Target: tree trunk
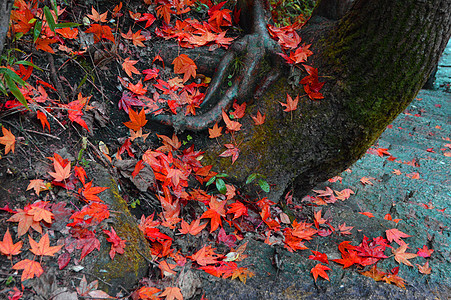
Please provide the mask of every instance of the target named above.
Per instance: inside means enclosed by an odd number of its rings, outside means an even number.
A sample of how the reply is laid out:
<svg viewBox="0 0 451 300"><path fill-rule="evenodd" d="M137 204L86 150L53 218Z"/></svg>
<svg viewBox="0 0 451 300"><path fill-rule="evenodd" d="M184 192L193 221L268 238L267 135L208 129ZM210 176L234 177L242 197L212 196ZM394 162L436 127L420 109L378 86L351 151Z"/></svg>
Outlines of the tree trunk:
<svg viewBox="0 0 451 300"><path fill-rule="evenodd" d="M289 84L287 75L279 78L260 99L248 107L246 116L242 119L243 129L233 136L240 150L240 156L232 166L231 159L217 156L227 149L212 141L205 154L204 162L215 165L216 171L226 173L238 183L243 183L250 174L257 173L264 175L271 186L270 199L277 200L288 188L295 187L300 192L306 192L314 185L342 172L363 155L390 123L414 98L431 73L446 45L451 33L451 0L418 1L414 0L358 0L341 20L332 23L318 15L309 20L300 32L304 42L312 44L314 55L310 57L308 63L319 70L320 80L327 82L321 91L326 98L315 102L304 96L300 98L298 109L290 113L285 112L279 102L286 102L287 93L294 97L305 94L302 87L292 88ZM267 117L265 123L254 127L250 115L255 115L258 110ZM231 143L230 135L224 135L220 139L220 144Z"/></svg>
<svg viewBox="0 0 451 300"><path fill-rule="evenodd" d="M7 34L9 27L9 23L11 10L14 2L13 0L0 0L0 50L0 54L2 54L4 46L5 38Z"/></svg>

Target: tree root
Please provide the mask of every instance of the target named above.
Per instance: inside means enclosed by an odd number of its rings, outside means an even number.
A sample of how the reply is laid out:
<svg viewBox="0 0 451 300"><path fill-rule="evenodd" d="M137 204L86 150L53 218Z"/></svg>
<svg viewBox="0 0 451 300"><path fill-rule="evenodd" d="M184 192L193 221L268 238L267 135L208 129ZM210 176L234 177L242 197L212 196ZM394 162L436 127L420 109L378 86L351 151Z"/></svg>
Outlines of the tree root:
<svg viewBox="0 0 451 300"><path fill-rule="evenodd" d="M252 27L249 34L232 44L218 66L217 71L207 90L206 95L200 109L200 114L193 116L185 116L181 113L174 115L170 115L164 114L155 116L151 116L151 119L166 125L172 126L178 131L188 130L197 131L205 130L221 120L222 116L222 110L227 111L234 99L241 101L245 101L251 98L255 99L259 98L272 83L279 78L281 68L283 65L283 59L277 54L282 52L280 46L270 37L266 27L266 11L262 0L255 0L251 16L252 20ZM234 78L231 86L224 93L223 88L228 80L228 75L234 63L242 56L244 66ZM265 72L264 67L268 64L272 67L270 72Z"/></svg>

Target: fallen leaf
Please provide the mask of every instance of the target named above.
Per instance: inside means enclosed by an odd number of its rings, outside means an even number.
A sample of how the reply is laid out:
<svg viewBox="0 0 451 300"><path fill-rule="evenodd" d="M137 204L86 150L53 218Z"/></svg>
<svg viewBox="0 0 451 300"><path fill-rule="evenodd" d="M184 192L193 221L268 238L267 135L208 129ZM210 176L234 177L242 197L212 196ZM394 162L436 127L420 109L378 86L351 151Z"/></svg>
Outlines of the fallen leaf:
<svg viewBox="0 0 451 300"><path fill-rule="evenodd" d="M256 126L264 124L266 115L267 114L261 115L260 111L258 111L256 116L252 116L251 114L251 116L254 121L254 125L256 125Z"/></svg>
<svg viewBox="0 0 451 300"><path fill-rule="evenodd" d="M423 258L427 258L431 256L431 254L435 251L432 249L428 249L428 248L425 244L422 249L418 248L418 250L417 255L423 257Z"/></svg>
<svg viewBox="0 0 451 300"><path fill-rule="evenodd" d="M231 131L238 131L240 130L242 125L238 122L230 120L229 116L223 110L222 113L223 119L226 124L227 129Z"/></svg>
<svg viewBox="0 0 451 300"><path fill-rule="evenodd" d="M415 265L417 266L420 273L425 274L431 274L432 269L429 266L429 261L428 261L422 266L418 264Z"/></svg>
<svg viewBox="0 0 451 300"><path fill-rule="evenodd" d="M179 74L184 74L183 80L184 84L190 77L196 78L196 71L197 67L193 60L190 58L185 54L181 54L181 55L177 57L173 60L172 64L174 64L174 73Z"/></svg>
<svg viewBox="0 0 451 300"><path fill-rule="evenodd" d="M0 137L0 144L6 145L5 146L5 154L8 154L10 150L11 151L14 153L15 148L15 144L16 140L14 135L7 129L4 127L2 127L2 131L3 135L4 136Z"/></svg>
<svg viewBox="0 0 451 300"><path fill-rule="evenodd" d="M95 22L99 22L101 23L103 22L107 22L107 15L108 11L102 14L99 14L92 6L91 13L86 16Z"/></svg>
<svg viewBox="0 0 451 300"><path fill-rule="evenodd" d="M176 299L179 300L183 300L183 296L182 296L180 288L176 287L167 287L159 296L159 297L163 297L163 296L167 297L164 299L168 300L172 300Z"/></svg>
<svg viewBox="0 0 451 300"><path fill-rule="evenodd" d="M207 224L208 223L200 224L200 219L196 219L196 220L191 222L191 224L189 224L183 220L181 222L181 229L178 230L183 234L188 234L188 233L194 236L201 232L206 226Z"/></svg>
<svg viewBox="0 0 451 300"><path fill-rule="evenodd" d="M218 127L218 123L214 123L216 124L210 130L210 128L208 129L209 133L209 138L216 138L222 135L222 131L221 133L223 127Z"/></svg>
<svg viewBox="0 0 451 300"><path fill-rule="evenodd" d="M43 191L48 190L49 188L45 182L41 179L33 179L35 180L30 180L30 182L28 186L27 185L27 190L34 189L35 192L39 197L39 193Z"/></svg>
<svg viewBox="0 0 451 300"><path fill-rule="evenodd" d="M411 259L416 257L419 255L412 253L405 253L406 249L407 251L408 244L403 244L397 249L392 249L392 251L395 256L395 260L399 263L401 264L402 263L408 266L413 266L408 259Z"/></svg>
<svg viewBox="0 0 451 300"><path fill-rule="evenodd" d="M373 218L374 217L373 213L369 212L358 212L358 213L366 216L370 218Z"/></svg>
<svg viewBox="0 0 451 300"><path fill-rule="evenodd" d="M53 161L55 172L48 172L54 179L54 181L59 182L63 181L68 178L70 177L71 165L70 163L66 164L64 168L59 161L55 159Z"/></svg>
<svg viewBox="0 0 451 300"><path fill-rule="evenodd" d="M36 255L41 255L52 256L61 249L63 245L55 246L50 246L49 238L47 232L40 240L38 244L36 241L34 241L29 235L29 240L31 248L30 251Z"/></svg>
<svg viewBox="0 0 451 300"><path fill-rule="evenodd" d="M387 230L386 231L386 235L388 240L391 242L395 241L398 245L402 246L402 245L406 243L400 239L403 238L411 237L411 236L395 228Z"/></svg>
<svg viewBox="0 0 451 300"><path fill-rule="evenodd" d="M293 100L289 94L287 94L287 103L278 102L286 108L282 111L288 112L296 110L297 108L298 103L299 99L299 95Z"/></svg>
<svg viewBox="0 0 451 300"><path fill-rule="evenodd" d="M312 273L316 283L316 281L318 277L319 276L329 281L330 281L328 276L326 272L327 270L331 270L330 268L321 264L317 264L314 268L311 269L311 273Z"/></svg>
<svg viewBox="0 0 451 300"><path fill-rule="evenodd" d="M129 112L130 121L122 123L127 127L135 131L136 132L144 126L147 122L145 112L143 108L139 113L139 114L132 109L130 109Z"/></svg>
<svg viewBox="0 0 451 300"><path fill-rule="evenodd" d="M315 255L310 255L308 258L312 260L316 260L326 264L330 264L329 263L327 255L318 251L315 251L311 250L311 252Z"/></svg>
<svg viewBox="0 0 451 300"><path fill-rule="evenodd" d="M24 269L21 277L21 281L22 281L36 277L40 277L43 273L44 272L39 262L34 261L27 259L23 259L25 260L20 261L13 266L12 268L16 270Z"/></svg>
<svg viewBox="0 0 451 300"><path fill-rule="evenodd" d="M370 180L375 178L368 177L370 178L366 177L362 177L360 180L360 182L364 185L373 185L373 184Z"/></svg>
<svg viewBox="0 0 451 300"><path fill-rule="evenodd" d="M21 252L20 250L23 244L22 240L14 244L12 240L12 238L9 232L9 228L7 228L7 230L3 237L3 241L0 241L0 253L7 256L9 260L10 259L12 258L12 255L16 255L20 253Z"/></svg>
<svg viewBox="0 0 451 300"><path fill-rule="evenodd" d="M131 58L127 57L122 64L122 67L126 73L131 79L132 77L132 73L140 75L141 74L137 68L133 66L139 61L137 60L131 60L129 59Z"/></svg>

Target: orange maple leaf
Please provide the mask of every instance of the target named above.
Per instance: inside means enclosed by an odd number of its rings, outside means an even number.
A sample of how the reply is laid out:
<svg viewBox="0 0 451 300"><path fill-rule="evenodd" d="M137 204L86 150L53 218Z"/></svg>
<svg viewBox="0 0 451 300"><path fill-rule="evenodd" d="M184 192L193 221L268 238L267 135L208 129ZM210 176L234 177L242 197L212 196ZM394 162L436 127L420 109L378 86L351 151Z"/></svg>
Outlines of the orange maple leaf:
<svg viewBox="0 0 451 300"><path fill-rule="evenodd" d="M401 264L402 263L408 266L413 266L408 259L411 259L416 257L419 255L412 253L405 253L408 247L408 244L403 244L397 249L392 249L392 251L395 256L395 260L399 263Z"/></svg>
<svg viewBox="0 0 451 300"><path fill-rule="evenodd" d="M9 227L4 235L3 240L4 241L0 241L0 253L7 256L9 260L10 259L12 258L12 255L16 255L20 253L21 252L20 250L23 244L22 240L14 244L12 240L12 238L9 232Z"/></svg>
<svg viewBox="0 0 451 300"><path fill-rule="evenodd" d="M222 131L221 133L223 127L219 127L217 122L211 129L210 128L208 129L209 133L209 138L216 138L222 135Z"/></svg>
<svg viewBox="0 0 451 300"><path fill-rule="evenodd" d="M194 78L196 77L196 71L197 67L193 60L189 58L186 54L181 54L181 55L177 57L173 60L172 64L174 64L174 72L177 74L184 74L183 81L184 84L191 76Z"/></svg>
<svg viewBox="0 0 451 300"><path fill-rule="evenodd" d="M132 109L130 109L129 112L129 116L131 121L126 122L122 123L127 127L135 131L136 132L144 126L147 122L144 109L141 109L140 113L139 111L139 114Z"/></svg>
<svg viewBox="0 0 451 300"><path fill-rule="evenodd" d="M78 29L76 28L72 28L66 27L68 28L64 28L56 29L56 32L65 38L70 39L76 39L78 35Z"/></svg>
<svg viewBox="0 0 451 300"><path fill-rule="evenodd" d="M141 42L146 40L145 36L141 35L141 30L136 31L138 32L132 34L132 41L135 46L144 47L146 46Z"/></svg>
<svg viewBox="0 0 451 300"><path fill-rule="evenodd" d="M386 233L387 239L391 242L395 241L400 246L406 243L400 239L403 238L411 237L411 236L395 228L393 228L391 229L386 230Z"/></svg>
<svg viewBox="0 0 451 300"><path fill-rule="evenodd" d="M233 131L238 131L240 130L242 125L238 122L234 121L231 121L227 114L226 114L223 109L222 112L223 119L226 124L228 130Z"/></svg>
<svg viewBox="0 0 451 300"><path fill-rule="evenodd" d="M27 211L27 214L33 216L33 221L38 222L42 220L50 224L52 223L52 218L54 215L53 213L46 209L39 206L32 206L30 210ZM43 202L46 203L48 202Z"/></svg>
<svg viewBox="0 0 451 300"><path fill-rule="evenodd" d="M194 236L201 232L206 226L207 224L208 223L200 224L200 219L196 219L195 221L191 222L191 224L189 224L183 220L181 222L181 229L178 230L183 234L188 234L188 233Z"/></svg>
<svg viewBox="0 0 451 300"><path fill-rule="evenodd" d="M135 94L140 95L145 95L147 92L147 87L144 88L141 80L139 80L137 84L135 84L129 83L127 87L127 89L128 89Z"/></svg>
<svg viewBox="0 0 451 300"><path fill-rule="evenodd" d="M316 283L316 281L318 277L319 276L329 281L330 281L328 276L326 272L324 271L331 270L330 268L326 266L321 264L317 264L314 268L311 269L311 273L312 273Z"/></svg>
<svg viewBox="0 0 451 300"><path fill-rule="evenodd" d="M157 16L161 18L162 16L163 18L165 23L168 24L170 23L171 14L174 13L171 9L171 4L162 4L156 8Z"/></svg>
<svg viewBox="0 0 451 300"><path fill-rule="evenodd" d="M140 297L137 299L158 299L156 295L154 295L162 290L153 287L149 287L143 286L145 287L142 287L134 293Z"/></svg>
<svg viewBox="0 0 451 300"><path fill-rule="evenodd" d="M362 177L360 180L360 182L364 185L373 185L373 184L370 180L375 178L369 177Z"/></svg>
<svg viewBox="0 0 451 300"><path fill-rule="evenodd" d="M161 271L161 273L162 279L165 275L168 276L177 274L177 272L173 270L177 265L175 264L167 264L169 263L165 260L164 260L159 263L159 267Z"/></svg>
<svg viewBox="0 0 451 300"><path fill-rule="evenodd" d="M48 172L48 174L52 176L56 182L60 182L70 177L71 167L70 163L66 164L66 165L64 168L58 160L54 159L53 163L55 171L56 172Z"/></svg>
<svg viewBox="0 0 451 300"><path fill-rule="evenodd" d="M220 256L214 252L215 248L213 248L209 245L205 246L191 256L187 257L195 261L200 265L202 266L206 266L208 264L214 264L218 262L217 260Z"/></svg>
<svg viewBox="0 0 451 300"><path fill-rule="evenodd" d="M418 264L415 265L417 266L420 273L425 274L430 274L432 270L429 266L429 261L428 261L422 266Z"/></svg>
<svg viewBox="0 0 451 300"><path fill-rule="evenodd" d="M36 41L36 49L38 50L42 50L51 53L55 53L54 51L49 45L54 43L58 41L57 40L53 38L51 39L46 39L38 38Z"/></svg>
<svg viewBox="0 0 451 300"><path fill-rule="evenodd" d="M107 15L108 11L102 14L100 14L92 7L91 12L93 13L86 16L95 22L107 22Z"/></svg>
<svg viewBox="0 0 451 300"><path fill-rule="evenodd" d="M110 27L105 25L96 24L92 24L85 32L86 33L93 33L94 35L94 42L96 43L100 41L103 38L107 39L115 43L114 37L113 35Z"/></svg>
<svg viewBox="0 0 451 300"><path fill-rule="evenodd" d="M244 116L246 108L246 102L244 102L240 105L235 101L233 104L233 108L236 110L230 113L233 118L236 119L242 118Z"/></svg>
<svg viewBox="0 0 451 300"><path fill-rule="evenodd" d="M132 73L140 75L141 74L137 68L133 66L139 61L137 60L131 60L129 59L131 58L127 57L122 64L122 67L126 73L131 79L132 77Z"/></svg>
<svg viewBox="0 0 451 300"><path fill-rule="evenodd" d="M168 287L158 296L160 297L165 296L166 298L164 299L168 300L172 300L176 299L179 300L183 300L183 296L182 296L180 288L176 287Z"/></svg>
<svg viewBox="0 0 451 300"><path fill-rule="evenodd" d="M370 218L374 217L373 213L369 212L358 212L358 213L366 216Z"/></svg>
<svg viewBox="0 0 451 300"><path fill-rule="evenodd" d="M259 112L261 111L258 111L256 116L251 116L255 123L254 125L262 125L265 121L266 114L263 115Z"/></svg>
<svg viewBox="0 0 451 300"><path fill-rule="evenodd" d="M372 278L376 281L383 281L386 274L387 273L383 272L376 267L376 265L372 265L374 266L369 270L364 272L359 273L361 274L368 277Z"/></svg>
<svg viewBox="0 0 451 300"><path fill-rule="evenodd" d="M299 95L293 100L291 96L288 93L287 96L287 103L278 102L286 108L282 111L288 112L296 110L297 108L298 103L299 99Z"/></svg>
<svg viewBox="0 0 451 300"><path fill-rule="evenodd" d="M52 256L61 249L63 245L55 246L50 246L48 234L47 232L40 240L38 244L36 241L34 241L29 235L29 240L31 248L30 251L36 255L40 255L44 256L44 255L48 256Z"/></svg>
<svg viewBox="0 0 451 300"><path fill-rule="evenodd" d="M42 125L44 131L46 125L50 133L50 125L47 118L46 114L39 110L37 110L37 117L40 121Z"/></svg>
<svg viewBox="0 0 451 300"><path fill-rule="evenodd" d="M0 144L6 145L5 146L5 154L8 154L10 150L11 151L14 153L15 148L15 144L16 140L14 135L7 129L4 127L2 127L2 131L3 135L4 136L0 137Z"/></svg>
<svg viewBox="0 0 451 300"><path fill-rule="evenodd" d="M18 270L23 269L23 272L21 277L21 281L23 281L29 279L34 278L34 276L38 277L43 274L43 270L39 262L34 261L27 259L23 259L25 260L20 261L13 266L13 269Z"/></svg>
<svg viewBox="0 0 451 300"><path fill-rule="evenodd" d="M31 227L35 230L40 233L42 233L42 228L39 222L33 220L33 216L28 214L27 215L27 211L20 209L18 209L16 214L15 214L6 221L13 222L19 222L18 227L18 233L17 233L19 237L25 234L28 230Z"/></svg>

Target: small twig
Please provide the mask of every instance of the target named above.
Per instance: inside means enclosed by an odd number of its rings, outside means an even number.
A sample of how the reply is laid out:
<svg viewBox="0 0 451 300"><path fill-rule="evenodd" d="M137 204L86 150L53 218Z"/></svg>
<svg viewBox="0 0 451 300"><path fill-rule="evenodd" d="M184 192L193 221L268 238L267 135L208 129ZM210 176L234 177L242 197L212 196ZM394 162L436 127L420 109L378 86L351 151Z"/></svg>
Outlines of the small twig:
<svg viewBox="0 0 451 300"><path fill-rule="evenodd" d="M59 140L62 140L59 137L49 134L42 132L40 132L28 129L23 129L28 132L37 134L45 136Z"/></svg>
<svg viewBox="0 0 451 300"><path fill-rule="evenodd" d="M65 94L61 84L57 77L57 73L53 57L51 53L48 53L47 56L49 61L50 71L50 75L58 91L58 93L64 102L64 103L68 103L68 99Z"/></svg>

